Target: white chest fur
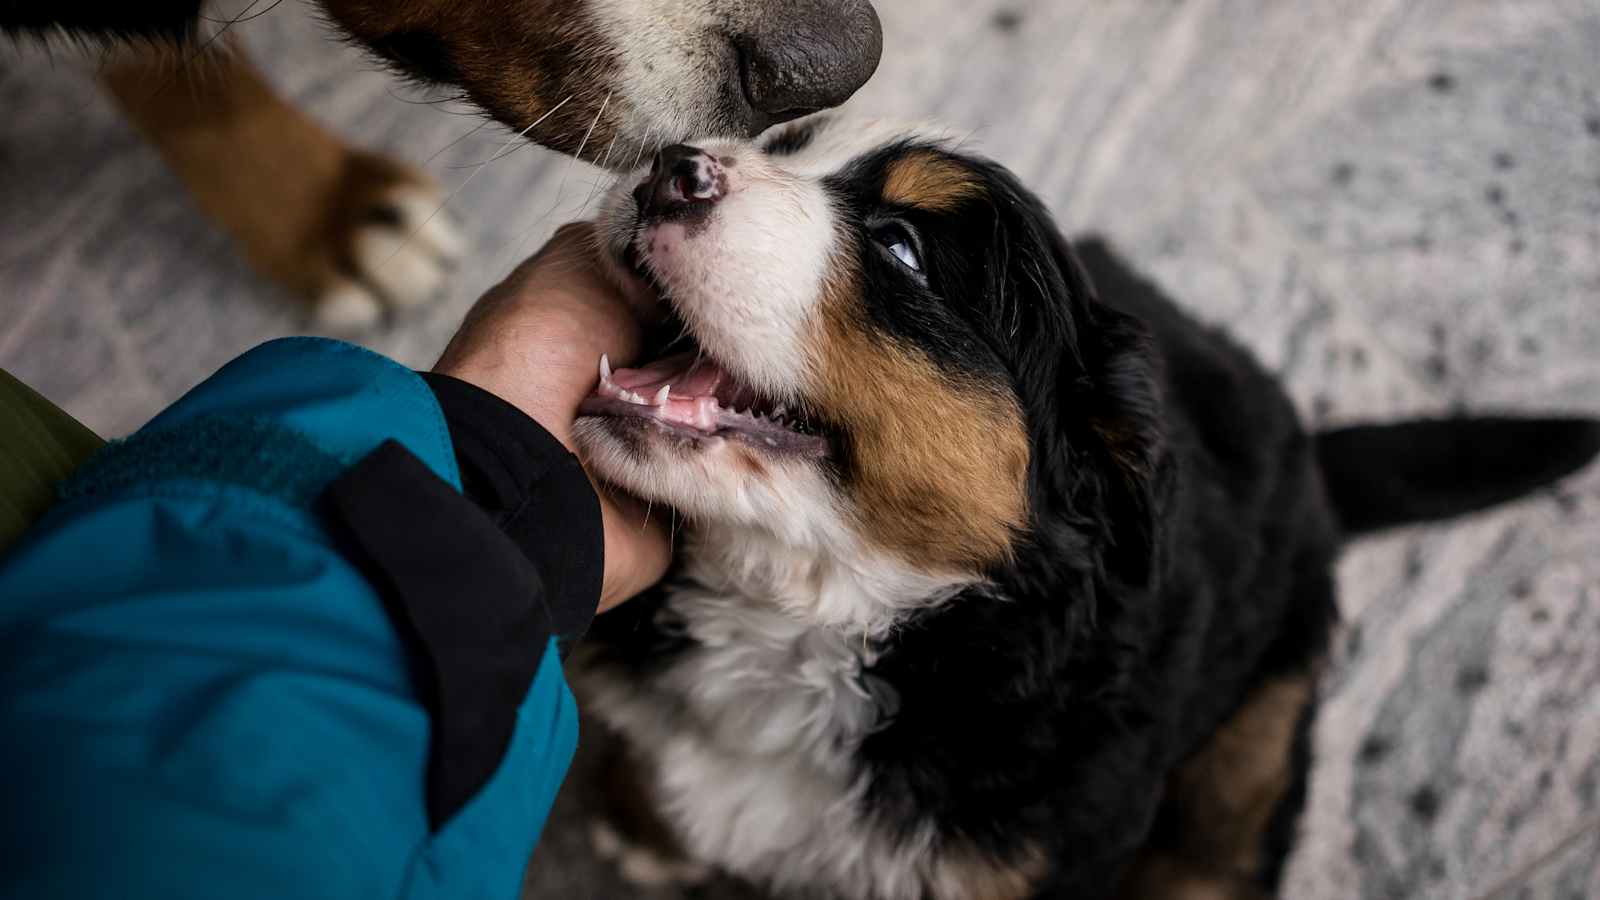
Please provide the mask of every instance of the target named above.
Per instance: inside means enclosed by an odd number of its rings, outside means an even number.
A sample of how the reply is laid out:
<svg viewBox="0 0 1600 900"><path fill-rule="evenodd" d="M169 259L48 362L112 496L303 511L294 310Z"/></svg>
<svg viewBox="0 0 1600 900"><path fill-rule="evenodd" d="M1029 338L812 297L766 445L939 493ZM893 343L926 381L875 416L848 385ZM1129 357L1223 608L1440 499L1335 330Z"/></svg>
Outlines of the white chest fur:
<svg viewBox="0 0 1600 900"><path fill-rule="evenodd" d="M643 684L600 664L576 673L585 708L621 732L648 770L662 813L693 858L789 889L834 884L842 894L891 898L926 896L931 832L906 840L874 825L860 809L859 796L865 785L851 762L861 740L879 724L881 713L858 677L871 651L837 631L809 627L775 607L688 587L673 593L661 613L697 643Z"/></svg>
<svg viewBox="0 0 1600 900"><path fill-rule="evenodd" d="M953 581L910 572L883 559L846 561L837 553L813 556L781 551L750 534L711 536L701 533L686 555L685 580L671 590L658 615L658 625L684 634L691 642L643 680L599 660L577 666L574 675L586 710L623 734L636 758L644 763L662 814L694 859L783 888L830 888L840 896L898 899L975 896L952 866L960 854L935 853L932 824L896 823L892 830L873 820L859 801L868 784L854 760L863 739L884 723L884 712L862 683L861 671L875 660L873 635L886 633L905 610L935 603L958 587ZM852 629L840 622L872 623Z"/></svg>

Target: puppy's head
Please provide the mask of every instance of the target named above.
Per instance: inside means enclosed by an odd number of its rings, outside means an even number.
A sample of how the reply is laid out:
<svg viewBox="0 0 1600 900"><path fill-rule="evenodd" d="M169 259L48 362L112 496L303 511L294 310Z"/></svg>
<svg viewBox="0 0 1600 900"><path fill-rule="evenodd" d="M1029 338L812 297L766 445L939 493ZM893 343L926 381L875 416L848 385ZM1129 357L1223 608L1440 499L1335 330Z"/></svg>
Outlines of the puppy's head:
<svg viewBox="0 0 1600 900"><path fill-rule="evenodd" d="M571 154L583 149L585 159L621 170L634 163L638 150L710 134L756 134L774 124L842 103L873 74L881 51L881 27L869 0L401 0L320 0L329 15L357 39L411 77L456 86L500 121L542 145Z"/></svg>
<svg viewBox="0 0 1600 900"><path fill-rule="evenodd" d="M1096 301L1086 278L1042 206L999 166L958 153L942 141L879 126L814 118L771 136L760 146L719 141L664 149L650 171L626 177L608 199L602 218L619 278L657 290L681 321L684 336L637 369L605 371L579 425L584 450L600 475L636 494L669 504L695 523L769 536L783 546L937 576L944 585L992 580L1016 569L1019 556L1069 552L1130 579L1140 577L1149 552L1149 484L1159 453L1153 364L1138 323Z"/></svg>

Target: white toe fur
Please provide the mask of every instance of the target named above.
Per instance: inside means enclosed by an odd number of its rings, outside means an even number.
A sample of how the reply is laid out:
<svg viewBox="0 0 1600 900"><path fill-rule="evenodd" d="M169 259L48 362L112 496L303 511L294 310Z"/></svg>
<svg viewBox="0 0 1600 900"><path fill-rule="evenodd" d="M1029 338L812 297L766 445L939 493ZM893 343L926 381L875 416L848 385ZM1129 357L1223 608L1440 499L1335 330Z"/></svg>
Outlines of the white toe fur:
<svg viewBox="0 0 1600 900"><path fill-rule="evenodd" d="M420 306L439 296L454 263L465 250L466 242L448 214L440 208L442 197L431 187L408 185L396 188L387 201L399 212L398 224L374 223L362 227L355 234L352 245L353 262L363 278L388 305L398 309L408 309Z"/></svg>
<svg viewBox="0 0 1600 900"><path fill-rule="evenodd" d="M371 329L381 321L384 313L383 306L376 294L366 286L350 280L344 279L336 282L317 299L314 308L314 324L318 330L337 335L350 335Z"/></svg>
<svg viewBox="0 0 1600 900"><path fill-rule="evenodd" d="M460 258L467 249L466 240L456 225L453 216L443 208L444 195L434 187L406 186L396 190L389 200L401 214L402 226L408 235L415 233L415 239L441 259L452 262Z"/></svg>

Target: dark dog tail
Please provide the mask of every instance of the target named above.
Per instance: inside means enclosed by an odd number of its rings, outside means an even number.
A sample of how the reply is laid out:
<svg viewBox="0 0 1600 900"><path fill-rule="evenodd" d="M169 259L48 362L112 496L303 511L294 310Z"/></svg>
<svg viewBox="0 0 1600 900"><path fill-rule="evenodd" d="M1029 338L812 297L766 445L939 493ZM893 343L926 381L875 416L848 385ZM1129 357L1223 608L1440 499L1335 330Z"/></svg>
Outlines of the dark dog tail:
<svg viewBox="0 0 1600 900"><path fill-rule="evenodd" d="M1316 436L1318 458L1329 495L1347 534L1357 534L1413 522L1450 517L1482 509L1517 498L1576 471L1600 453L1600 418L1506 418L1486 417L1411 421L1384 425L1361 425L1322 432Z"/></svg>

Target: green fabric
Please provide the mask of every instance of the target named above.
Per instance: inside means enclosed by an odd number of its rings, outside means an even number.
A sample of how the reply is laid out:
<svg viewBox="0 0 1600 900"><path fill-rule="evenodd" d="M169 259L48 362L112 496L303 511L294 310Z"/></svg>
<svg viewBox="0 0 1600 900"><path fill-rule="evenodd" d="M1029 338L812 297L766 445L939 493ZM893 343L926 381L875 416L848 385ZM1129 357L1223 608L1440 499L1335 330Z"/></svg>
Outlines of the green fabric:
<svg viewBox="0 0 1600 900"><path fill-rule="evenodd" d="M89 455L104 443L100 438L43 397L4 371L0 369L0 553L4 552L53 502L55 487L76 469Z"/></svg>

